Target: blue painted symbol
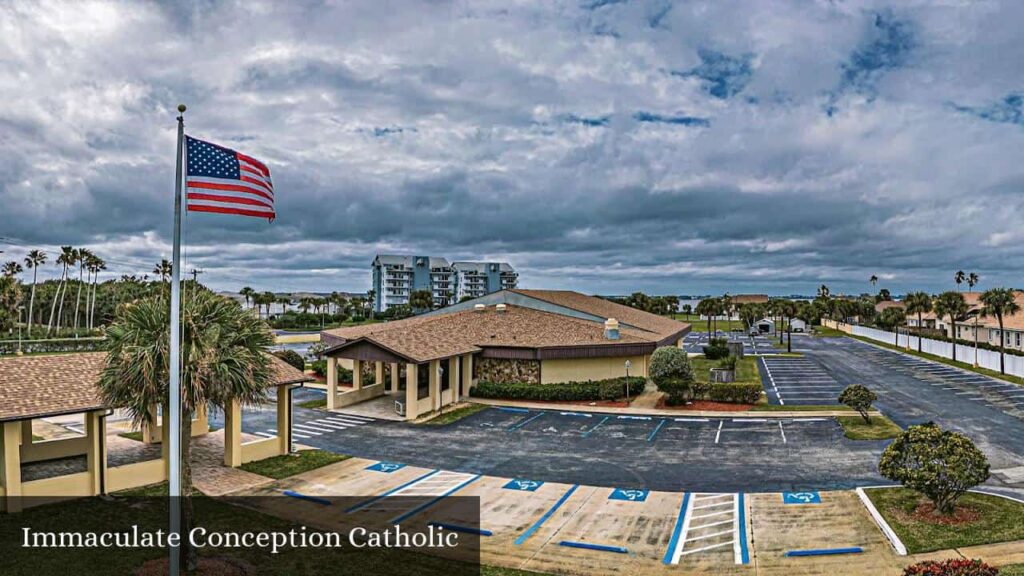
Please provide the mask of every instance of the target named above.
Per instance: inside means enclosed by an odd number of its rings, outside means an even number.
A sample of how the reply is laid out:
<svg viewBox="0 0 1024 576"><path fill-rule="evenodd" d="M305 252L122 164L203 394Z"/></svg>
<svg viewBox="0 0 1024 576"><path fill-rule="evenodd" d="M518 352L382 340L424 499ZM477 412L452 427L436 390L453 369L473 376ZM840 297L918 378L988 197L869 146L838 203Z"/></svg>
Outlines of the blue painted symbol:
<svg viewBox="0 0 1024 576"><path fill-rule="evenodd" d="M642 489L624 489L618 488L613 491L609 497L610 500L620 500L636 502L644 502L648 495L649 491Z"/></svg>
<svg viewBox="0 0 1024 576"><path fill-rule="evenodd" d="M381 461L366 468L366 470L388 473L392 473L405 467L405 465L403 464Z"/></svg>
<svg viewBox="0 0 1024 576"><path fill-rule="evenodd" d="M512 479L502 487L505 489L521 491L534 492L545 483L541 481L537 481L521 479Z"/></svg>
<svg viewBox="0 0 1024 576"><path fill-rule="evenodd" d="M818 492L783 492L783 500L784 504L821 504L821 499Z"/></svg>

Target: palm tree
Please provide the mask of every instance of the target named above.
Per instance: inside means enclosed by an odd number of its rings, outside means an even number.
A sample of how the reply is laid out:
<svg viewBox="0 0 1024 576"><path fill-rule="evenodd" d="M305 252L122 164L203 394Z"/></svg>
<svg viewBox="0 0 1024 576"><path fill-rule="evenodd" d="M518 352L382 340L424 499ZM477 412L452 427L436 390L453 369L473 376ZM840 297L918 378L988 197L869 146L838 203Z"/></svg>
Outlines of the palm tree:
<svg viewBox="0 0 1024 576"><path fill-rule="evenodd" d="M88 327L90 330L94 328L94 323L96 296L98 285L98 275L100 271L106 270L106 264L103 259L93 254L90 254L88 264L89 271L92 276L92 288L91 299L87 295L88 321Z"/></svg>
<svg viewBox="0 0 1024 576"><path fill-rule="evenodd" d="M893 330L895 335L894 345L898 347L898 327L905 322L905 313L903 309L896 307L889 307L884 310L875 322L885 330Z"/></svg>
<svg viewBox="0 0 1024 576"><path fill-rule="evenodd" d="M817 294L819 297L826 298L830 298L830 289L823 283L818 289Z"/></svg>
<svg viewBox="0 0 1024 576"><path fill-rule="evenodd" d="M74 327L77 332L79 325L79 314L81 294L84 282L83 277L88 259L94 255L86 248L81 248L76 251L76 262L79 268L79 274L78 287L76 297L76 302L74 316Z"/></svg>
<svg viewBox="0 0 1024 576"><path fill-rule="evenodd" d="M409 305L413 310L422 311L426 311L432 309L433 305L433 298L431 292L428 290L415 290L411 292L409 299Z"/></svg>
<svg viewBox="0 0 1024 576"><path fill-rule="evenodd" d="M959 292L960 286L966 279L965 271L959 270L954 274L954 280L957 286L957 292Z"/></svg>
<svg viewBox="0 0 1024 576"><path fill-rule="evenodd" d="M276 303L282 305L282 314L287 313L287 306L291 304L291 300L290 296L282 295L276 299Z"/></svg>
<svg viewBox="0 0 1024 576"><path fill-rule="evenodd" d="M1013 290L1004 288L994 288L986 291L981 295L980 300L983 305L982 314L986 316L995 316L999 325L1000 345L1000 372L1005 375L1005 349L1004 316L1013 315L1020 311L1021 307L1016 301L1016 295Z"/></svg>
<svg viewBox="0 0 1024 576"><path fill-rule="evenodd" d="M918 329L923 328L923 315L932 310L932 299L926 292L919 291L904 296L905 309L907 314L916 314L918 321ZM922 339L919 333L918 338L918 351L922 353Z"/></svg>
<svg viewBox="0 0 1024 576"><path fill-rule="evenodd" d="M56 312L56 326L59 331L60 324L60 317L62 313L63 303L63 290L67 279L69 266L73 265L74 261L75 251L72 246L62 246L60 256L56 259L56 264L62 267L62 271L61 278L56 289L51 307L51 312L47 327L47 334L49 334L54 324L54 315ZM58 301L60 302L59 306L60 310L58 310Z"/></svg>
<svg viewBox="0 0 1024 576"><path fill-rule="evenodd" d="M786 318L787 352L792 353L792 320L799 312L799 306L794 302L790 300L782 300L779 305L780 310L780 314ZM780 332L780 343L781 341L781 329Z"/></svg>
<svg viewBox="0 0 1024 576"><path fill-rule="evenodd" d="M254 318L229 300L204 290L191 290L186 293L181 310L181 422L188 423L199 409L211 404L227 412L235 400L246 406L256 406L267 400L267 388L276 382L268 350L274 341L266 324ZM151 407L157 404L169 405L169 357L167 327L170 322L170 309L167 296L160 294L120 308L116 319L107 331L109 353L98 382L99 392L105 404L126 410L135 425L150 424ZM187 424L181 428L182 533L189 533L192 527L192 471L190 462L191 430ZM182 566L193 572L197 561L195 550L184 537L181 549Z"/></svg>
<svg viewBox="0 0 1024 576"><path fill-rule="evenodd" d="M969 289L973 290L974 286L980 282L980 278L978 274L972 272L968 274L966 281L969 287Z"/></svg>
<svg viewBox="0 0 1024 576"><path fill-rule="evenodd" d="M46 262L47 257L44 251L36 249L30 250L24 259L25 266L33 270L33 275L30 300L28 315L28 334L31 338L34 301L36 288L38 267Z"/></svg>
<svg viewBox="0 0 1024 576"><path fill-rule="evenodd" d="M375 301L376 291L371 289L367 293L367 299L369 306L369 316L372 321L375 308ZM446 295L447 302L446 305L451 303L451 294L449 291Z"/></svg>
<svg viewBox="0 0 1024 576"><path fill-rule="evenodd" d="M240 293L245 299L246 307L249 308L250 301L255 292L251 287L248 286L241 288Z"/></svg>
<svg viewBox="0 0 1024 576"><path fill-rule="evenodd" d="M152 273L158 275L162 282L169 282L173 274L172 267L172 263L166 259L163 259L153 268Z"/></svg>
<svg viewBox="0 0 1024 576"><path fill-rule="evenodd" d="M263 294L263 303L266 307L267 319L269 320L272 312L271 307L276 301L276 295L272 292L266 290Z"/></svg>
<svg viewBox="0 0 1024 576"><path fill-rule="evenodd" d="M21 264L16 261L8 261L3 265L2 272L3 275L9 277L13 277L24 272Z"/></svg>
<svg viewBox="0 0 1024 576"><path fill-rule="evenodd" d="M308 313L313 306L313 299L310 297L302 297L299 301L298 308L304 313Z"/></svg>
<svg viewBox="0 0 1024 576"><path fill-rule="evenodd" d="M941 294L934 300L933 307L938 317L943 318L948 315L951 323L952 353L952 360L956 361L956 325L957 321L963 318L968 311L968 307L962 293L952 291L948 291Z"/></svg>
<svg viewBox="0 0 1024 576"><path fill-rule="evenodd" d="M869 281L873 287L877 284L878 280L878 276L874 274L870 276Z"/></svg>

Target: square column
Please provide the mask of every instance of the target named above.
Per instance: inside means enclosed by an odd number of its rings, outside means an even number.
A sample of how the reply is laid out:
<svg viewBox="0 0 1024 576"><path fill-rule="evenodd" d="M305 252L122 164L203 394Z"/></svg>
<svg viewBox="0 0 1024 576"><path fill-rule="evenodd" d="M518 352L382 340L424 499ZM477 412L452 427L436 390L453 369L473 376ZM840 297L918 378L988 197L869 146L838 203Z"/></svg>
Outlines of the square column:
<svg viewBox="0 0 1024 576"><path fill-rule="evenodd" d="M104 438L106 431L105 419L102 412L93 412L85 414L85 429L87 441L87 470L92 485L91 492L95 495L100 494L103 483L102 479L106 474L106 458Z"/></svg>
<svg viewBox="0 0 1024 576"><path fill-rule="evenodd" d="M375 380L374 384L383 386L385 385L384 378L384 363L379 361L375 363Z"/></svg>
<svg viewBox="0 0 1024 576"><path fill-rule="evenodd" d="M431 360L428 365L428 393L430 400L431 409L435 411L440 409L441 405L441 395L439 374L440 364L440 360Z"/></svg>
<svg viewBox="0 0 1024 576"><path fill-rule="evenodd" d="M0 482L5 490L5 497L0 502L4 511L9 513L21 511L22 507L20 500L22 491L20 448L21 438L21 426L19 422L5 422L0 425Z"/></svg>
<svg viewBox="0 0 1024 576"><path fill-rule="evenodd" d="M353 370L352 385L353 391L360 390L362 387L362 374L363 362L360 360L353 360Z"/></svg>
<svg viewBox="0 0 1024 576"><path fill-rule="evenodd" d="M337 359L333 357L327 357L327 394L326 398L327 402L326 406L328 410L334 410L336 406L337 388L338 380Z"/></svg>
<svg viewBox="0 0 1024 576"><path fill-rule="evenodd" d="M461 357L454 357L449 359L450 374L448 375L451 392L452 403L454 404L460 402L461 362Z"/></svg>
<svg viewBox="0 0 1024 576"><path fill-rule="evenodd" d="M292 407L291 402L290 385L279 385L277 388L277 409L276 418L277 424L276 428L279 441L279 454L288 454L291 448L289 443Z"/></svg>
<svg viewBox="0 0 1024 576"><path fill-rule="evenodd" d="M394 363L390 365L391 372L390 379L390 393L397 393L399 389L400 383L399 364Z"/></svg>
<svg viewBox="0 0 1024 576"><path fill-rule="evenodd" d="M461 365L462 395L468 397L470 394L470 389L472 386L473 362L473 354L467 354L461 357Z"/></svg>
<svg viewBox="0 0 1024 576"><path fill-rule="evenodd" d="M412 420L418 417L418 364L406 364L406 420Z"/></svg>
<svg viewBox="0 0 1024 576"><path fill-rule="evenodd" d="M231 400L224 410L224 466L237 467L241 466L242 453L241 446L241 420L242 416L240 403L236 400Z"/></svg>

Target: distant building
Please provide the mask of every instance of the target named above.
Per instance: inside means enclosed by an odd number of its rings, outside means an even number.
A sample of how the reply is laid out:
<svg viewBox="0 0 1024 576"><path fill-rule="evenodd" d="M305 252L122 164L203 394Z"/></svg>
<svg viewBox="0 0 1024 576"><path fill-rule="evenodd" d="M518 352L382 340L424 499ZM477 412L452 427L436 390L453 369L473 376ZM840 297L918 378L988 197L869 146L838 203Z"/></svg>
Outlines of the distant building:
<svg viewBox="0 0 1024 576"><path fill-rule="evenodd" d="M885 310L889 308L894 308L905 309L906 305L902 302L889 300L884 300L875 304L874 308L876 313L881 314Z"/></svg>
<svg viewBox="0 0 1024 576"><path fill-rule="evenodd" d="M372 264L372 288L374 292L374 308L376 312L383 312L389 308L398 305L408 305L410 295L413 291L428 290L432 293L435 305L442 306L453 302L455 292L454 271L448 260L439 257L391 255L377 255Z"/></svg>
<svg viewBox="0 0 1024 576"><path fill-rule="evenodd" d="M509 263L489 262L472 262L462 261L453 263L452 267L455 273L456 291L456 301L460 301L466 298L476 298L484 295L502 290L517 289L518 275Z"/></svg>

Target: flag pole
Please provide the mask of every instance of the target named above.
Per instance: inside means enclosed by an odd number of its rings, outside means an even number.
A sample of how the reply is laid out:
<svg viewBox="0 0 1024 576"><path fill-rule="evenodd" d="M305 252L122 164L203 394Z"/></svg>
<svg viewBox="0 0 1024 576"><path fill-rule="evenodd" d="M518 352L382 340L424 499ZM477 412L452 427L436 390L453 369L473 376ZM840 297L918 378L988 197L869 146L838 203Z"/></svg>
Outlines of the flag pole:
<svg viewBox="0 0 1024 576"><path fill-rule="evenodd" d="M169 420L169 472L170 534L177 534L181 539L181 512L180 505L182 493L181 480L181 393L180 370L181 363L180 352L180 301L181 297L180 282L181 217L184 133L183 115L186 109L185 104L179 104L177 108L179 112L178 120L173 241L171 281L170 352ZM171 545L169 552L169 576L178 576L180 571L179 560L179 546Z"/></svg>

